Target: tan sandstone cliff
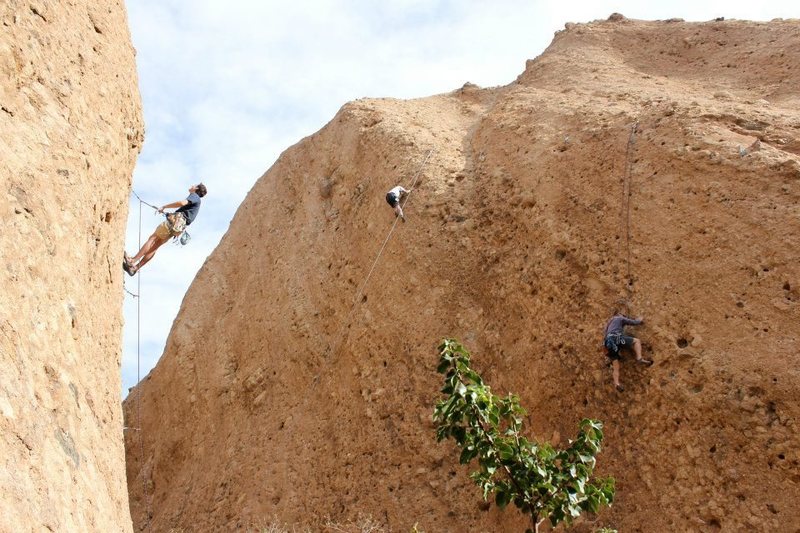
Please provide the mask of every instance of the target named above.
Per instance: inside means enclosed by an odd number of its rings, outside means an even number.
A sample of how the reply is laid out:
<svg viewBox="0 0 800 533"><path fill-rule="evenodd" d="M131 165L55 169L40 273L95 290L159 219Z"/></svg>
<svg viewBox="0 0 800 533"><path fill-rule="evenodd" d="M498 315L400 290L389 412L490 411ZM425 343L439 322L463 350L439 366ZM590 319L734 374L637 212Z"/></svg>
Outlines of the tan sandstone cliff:
<svg viewBox="0 0 800 533"><path fill-rule="evenodd" d="M605 421L606 439L598 470L617 477L617 502L594 522L575 525L580 532L611 524L623 531L794 531L800 521L798 408L800 324L800 210L800 21L640 22L614 17L608 21L568 26L513 84L491 90L468 85L452 93L410 101L371 99L348 103L325 128L288 149L252 189L220 245L204 265L186 296L160 363L141 385L144 452L127 436L128 477L134 523L158 530L231 531L273 518L319 530L326 517L341 523L368 514L391 531L407 531L416 521L424 531L523 531L527 522L516 512L483 505L451 443L436 444L430 418L440 385L434 347L443 336L457 336L473 352L475 364L497 391L515 391L529 409L528 425L536 437L564 443L583 416ZM615 393L598 344L612 304L629 295L632 312L647 319L637 331L655 365L647 369L623 362L624 393ZM436 149L406 207L408 222L398 224L359 302L352 302L394 220L383 194L399 181L408 186L429 146Z"/></svg>
<svg viewBox="0 0 800 533"><path fill-rule="evenodd" d="M142 140L142 123L133 52L122 0L72 0L68 2L3 0L0 9L0 279L0 531L114 532L131 530L125 474L120 387L122 280L120 265L132 168Z"/></svg>

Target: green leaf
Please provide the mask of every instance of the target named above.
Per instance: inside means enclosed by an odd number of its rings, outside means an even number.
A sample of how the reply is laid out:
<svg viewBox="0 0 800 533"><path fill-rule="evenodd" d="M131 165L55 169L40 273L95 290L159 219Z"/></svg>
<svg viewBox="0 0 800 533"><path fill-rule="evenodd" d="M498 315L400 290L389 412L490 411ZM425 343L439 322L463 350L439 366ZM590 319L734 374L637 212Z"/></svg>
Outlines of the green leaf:
<svg viewBox="0 0 800 533"><path fill-rule="evenodd" d="M596 496L592 496L587 498L586 502L589 512L596 514L599 511L600 501Z"/></svg>
<svg viewBox="0 0 800 533"><path fill-rule="evenodd" d="M496 443L496 448L502 461L511 459L514 455L514 449L507 443L502 440Z"/></svg>
<svg viewBox="0 0 800 533"><path fill-rule="evenodd" d="M496 491L496 503L501 509L507 506L511 499L511 495L507 492L500 490Z"/></svg>
<svg viewBox="0 0 800 533"><path fill-rule="evenodd" d="M468 464L478 453L473 446L468 446L463 449L459 460L461 464Z"/></svg>
<svg viewBox="0 0 800 533"><path fill-rule="evenodd" d="M551 522L554 527L564 520L565 516L564 510L559 507L555 509L554 508L549 517Z"/></svg>

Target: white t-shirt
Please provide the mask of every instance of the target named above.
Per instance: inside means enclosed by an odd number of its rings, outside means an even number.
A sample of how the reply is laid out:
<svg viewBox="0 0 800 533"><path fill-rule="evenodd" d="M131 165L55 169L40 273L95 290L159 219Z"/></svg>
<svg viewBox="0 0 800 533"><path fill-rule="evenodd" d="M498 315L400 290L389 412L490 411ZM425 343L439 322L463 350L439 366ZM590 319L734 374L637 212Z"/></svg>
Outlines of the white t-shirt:
<svg viewBox="0 0 800 533"><path fill-rule="evenodd" d="M401 196L401 193L408 193L409 191L398 185L390 190L388 194L392 194L398 198L402 197Z"/></svg>

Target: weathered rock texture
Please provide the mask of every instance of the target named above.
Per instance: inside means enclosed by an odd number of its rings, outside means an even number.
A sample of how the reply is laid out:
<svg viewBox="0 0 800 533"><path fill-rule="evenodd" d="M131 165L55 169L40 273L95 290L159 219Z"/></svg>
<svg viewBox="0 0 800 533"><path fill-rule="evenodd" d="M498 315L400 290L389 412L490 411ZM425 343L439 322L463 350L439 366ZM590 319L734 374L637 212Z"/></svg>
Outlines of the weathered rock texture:
<svg viewBox="0 0 800 533"><path fill-rule="evenodd" d="M131 531L125 479L120 384L122 281L120 267L131 173L143 136L133 51L122 1L73 0L68 2L3 0L0 8L0 310L0 531Z"/></svg>
<svg viewBox="0 0 800 533"><path fill-rule="evenodd" d="M565 443L582 417L596 417L606 422L607 436L599 470L618 479L618 501L594 523L575 526L582 532L608 523L626 531L793 531L800 522L798 403L800 179L800 21L682 23L617 20L568 26L511 86L484 90L469 85L452 93L413 101L363 100L348 104L319 132L290 148L254 186L220 245L201 270L186 297L160 363L141 386L145 456L128 436L128 476L135 524L145 524L141 475L145 477L155 530L230 531L268 517L319 528L324 516L343 523L359 514L372 516L393 531L406 531L416 522L427 531L523 531L527 522L515 511L483 506L451 443L436 445L430 416L439 391L435 347L442 336L456 336L474 352L476 366L497 390L519 392L535 437ZM628 256L631 276L630 310L648 320L639 331L653 368L623 363L624 394L613 391L599 340L613 303L628 296ZM394 220L383 194L398 181L409 186L429 145L436 149L406 207L408 222L398 224L359 302L352 302Z"/></svg>

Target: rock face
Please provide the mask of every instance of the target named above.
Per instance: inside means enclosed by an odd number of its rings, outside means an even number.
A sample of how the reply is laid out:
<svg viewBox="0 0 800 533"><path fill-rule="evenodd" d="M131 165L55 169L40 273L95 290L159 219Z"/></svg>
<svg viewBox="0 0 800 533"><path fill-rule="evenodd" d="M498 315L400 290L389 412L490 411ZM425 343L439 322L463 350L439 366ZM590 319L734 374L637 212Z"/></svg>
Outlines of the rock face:
<svg viewBox="0 0 800 533"><path fill-rule="evenodd" d="M120 266L131 174L143 135L133 50L122 1L75 0L66 2L4 0L0 8L0 283L0 497L1 531L131 531L125 477L120 384L122 277Z"/></svg>
<svg viewBox="0 0 800 533"><path fill-rule="evenodd" d="M154 530L230 531L276 516L282 522L320 528L326 517L341 523L367 514L392 531L408 531L416 521L426 531L523 531L527 523L515 510L483 505L451 443L436 444L430 418L439 390L435 346L444 335L460 338L473 353L475 364L497 391L516 391L528 409L531 435L564 444L582 417L597 417L607 425L599 472L617 477L617 502L593 523L576 524L578 532L613 524L622 531L791 530L800 520L797 356L800 345L800 210L800 21L644 22L615 17L610 21L568 26L512 85L485 90L469 85L452 93L412 101L362 100L346 105L323 130L291 147L256 184L186 296L159 365L141 385L144 451L128 435L128 476L134 521L141 529L149 506ZM647 322L635 331L655 365L648 369L623 361L624 394L615 392L600 348L602 329L615 303L624 301ZM383 194L398 182L408 186L419 171L419 181L378 262L372 265L395 220ZM420 167L429 146L436 150L428 164Z"/></svg>

